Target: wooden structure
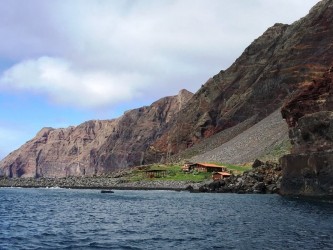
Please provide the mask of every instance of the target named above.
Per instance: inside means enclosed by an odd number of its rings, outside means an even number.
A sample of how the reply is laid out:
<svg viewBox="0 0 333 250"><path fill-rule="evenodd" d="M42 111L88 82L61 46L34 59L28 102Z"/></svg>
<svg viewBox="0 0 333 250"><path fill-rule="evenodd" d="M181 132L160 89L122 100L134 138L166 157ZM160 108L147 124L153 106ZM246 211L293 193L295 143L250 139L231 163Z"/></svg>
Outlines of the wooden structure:
<svg viewBox="0 0 333 250"><path fill-rule="evenodd" d="M145 171L144 171L146 175L147 178L158 178L165 177L167 175L167 171L165 170L147 170Z"/></svg>
<svg viewBox="0 0 333 250"><path fill-rule="evenodd" d="M199 172L223 172L227 171L227 168L223 166L215 165L217 164L203 163L196 163L194 167L194 170L197 170Z"/></svg>
<svg viewBox="0 0 333 250"><path fill-rule="evenodd" d="M199 172L226 172L227 170L228 169L224 166L220 166L215 164L205 163L194 163L186 162L182 168L182 170L185 172L191 172L194 170L198 171Z"/></svg>
<svg viewBox="0 0 333 250"><path fill-rule="evenodd" d="M222 179L227 178L231 176L231 174L227 172L214 172L212 175L212 179L215 181L217 181Z"/></svg>
<svg viewBox="0 0 333 250"><path fill-rule="evenodd" d="M195 167L196 163L187 162L187 164L186 162L182 168L182 171L185 172L189 172L193 171L194 167Z"/></svg>

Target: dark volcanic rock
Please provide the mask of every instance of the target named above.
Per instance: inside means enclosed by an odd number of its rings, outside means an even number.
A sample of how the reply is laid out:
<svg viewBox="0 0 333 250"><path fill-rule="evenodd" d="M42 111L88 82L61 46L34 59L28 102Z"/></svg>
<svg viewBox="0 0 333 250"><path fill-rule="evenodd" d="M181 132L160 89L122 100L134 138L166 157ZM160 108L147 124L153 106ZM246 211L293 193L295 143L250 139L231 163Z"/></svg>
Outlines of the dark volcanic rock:
<svg viewBox="0 0 333 250"><path fill-rule="evenodd" d="M255 168L245 172L241 175L237 176L232 175L231 177L221 180L212 182L204 185L199 188L199 192L210 192L233 193L278 193L280 188L281 176L281 168L279 164L271 162L266 162Z"/></svg>
<svg viewBox="0 0 333 250"><path fill-rule="evenodd" d="M283 177L281 185L281 194L288 195L317 196L324 196L333 197L333 100L333 87L332 74L330 69L324 76L308 84L306 88L302 88L295 97L285 104L281 112L287 120L289 127L289 135L292 145L292 153L281 158L281 162L283 169Z"/></svg>
<svg viewBox="0 0 333 250"><path fill-rule="evenodd" d="M306 154L293 154L287 155L281 158L281 162L283 169L283 177L281 185L281 194L286 195L318 196L329 196L333 197L333 151L329 152L321 152Z"/></svg>
<svg viewBox="0 0 333 250"><path fill-rule="evenodd" d="M264 165L264 162L261 161L257 159L253 162L252 167L252 168L256 168L261 166Z"/></svg>

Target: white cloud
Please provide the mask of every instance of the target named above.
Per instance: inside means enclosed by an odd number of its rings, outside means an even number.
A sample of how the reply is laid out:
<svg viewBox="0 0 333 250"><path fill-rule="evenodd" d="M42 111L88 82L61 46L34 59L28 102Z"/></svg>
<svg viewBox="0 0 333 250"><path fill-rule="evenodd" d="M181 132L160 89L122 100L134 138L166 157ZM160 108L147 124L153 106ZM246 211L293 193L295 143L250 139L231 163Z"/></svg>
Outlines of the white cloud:
<svg viewBox="0 0 333 250"><path fill-rule="evenodd" d="M80 107L96 107L131 99L140 93L140 87L144 87L144 81L143 77L131 72L125 74L121 73L113 74L108 74L107 72L93 71L84 72L80 70L76 70L71 63L62 59L46 57L42 57L36 60L28 60L17 64L5 72L0 80L0 85L6 89L13 89L21 91L30 91L39 94L45 94L54 102Z"/></svg>
<svg viewBox="0 0 333 250"><path fill-rule="evenodd" d="M151 1L147 0L133 1L50 1L34 0L27 2L15 0L0 2L0 36L5 39L0 40L0 55L15 62L15 65L5 71L1 77L0 84L9 90L31 91L46 95L53 101L63 104L82 107L97 107L119 103L146 95L155 98L177 93L178 89L185 88L195 91L212 75L229 66L253 40L276 22L291 23L307 13L310 8L318 0L254 0L250 1L238 0L191 0L173 1L169 0Z"/></svg>

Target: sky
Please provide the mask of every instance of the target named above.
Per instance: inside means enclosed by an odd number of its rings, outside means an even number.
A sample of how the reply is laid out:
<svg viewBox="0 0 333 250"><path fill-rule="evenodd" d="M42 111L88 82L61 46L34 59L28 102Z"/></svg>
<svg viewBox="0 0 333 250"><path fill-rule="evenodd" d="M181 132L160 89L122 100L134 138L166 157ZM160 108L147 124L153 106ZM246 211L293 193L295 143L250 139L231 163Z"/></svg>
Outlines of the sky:
<svg viewBox="0 0 333 250"><path fill-rule="evenodd" d="M60 128L79 124L85 121L95 119L110 119L118 117L127 110L147 105L164 96L175 95L183 88L195 92L211 77L221 70L229 67L252 41L277 22L290 24L307 14L310 9L319 0L118 0L54 0L50 1L40 0L13 0L0 2L0 159L34 137L39 130L44 127Z"/></svg>

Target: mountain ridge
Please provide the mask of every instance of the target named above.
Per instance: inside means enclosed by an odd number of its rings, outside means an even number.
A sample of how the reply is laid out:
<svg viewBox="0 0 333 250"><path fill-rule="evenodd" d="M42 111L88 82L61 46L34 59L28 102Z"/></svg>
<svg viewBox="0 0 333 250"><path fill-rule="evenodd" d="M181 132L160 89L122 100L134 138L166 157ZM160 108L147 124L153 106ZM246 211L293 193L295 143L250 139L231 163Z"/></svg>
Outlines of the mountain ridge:
<svg viewBox="0 0 333 250"><path fill-rule="evenodd" d="M52 128L42 128L33 139L29 141L0 161L0 175L11 177L56 177L79 176L89 176L102 175L122 167L141 165L141 157L133 154L141 153L151 140L160 133L161 125L168 122L173 115L180 111L187 101L191 98L193 94L186 90L181 90L178 95L161 98L150 105L127 111L120 118L109 120L95 120L87 121L77 126L72 126L65 128L56 129ZM110 145L109 140L113 141L112 147L109 151ZM136 126L132 129L128 129L131 124ZM140 137L144 137L146 141L142 141ZM134 120L137 124L132 124Z"/></svg>
<svg viewBox="0 0 333 250"><path fill-rule="evenodd" d="M170 123L166 133L154 143L154 150L164 157L178 153L218 132L236 125L257 114L257 122L281 107L285 99L293 92L297 90L299 85L318 77L332 64L332 54L331 45L333 30L332 23L333 7L330 1L325 0L320 2L311 9L308 15L290 25L276 24L269 28L249 45L238 59L226 70L222 71L207 81L199 90L190 101L187 109L183 109L180 115L182 119Z"/></svg>

